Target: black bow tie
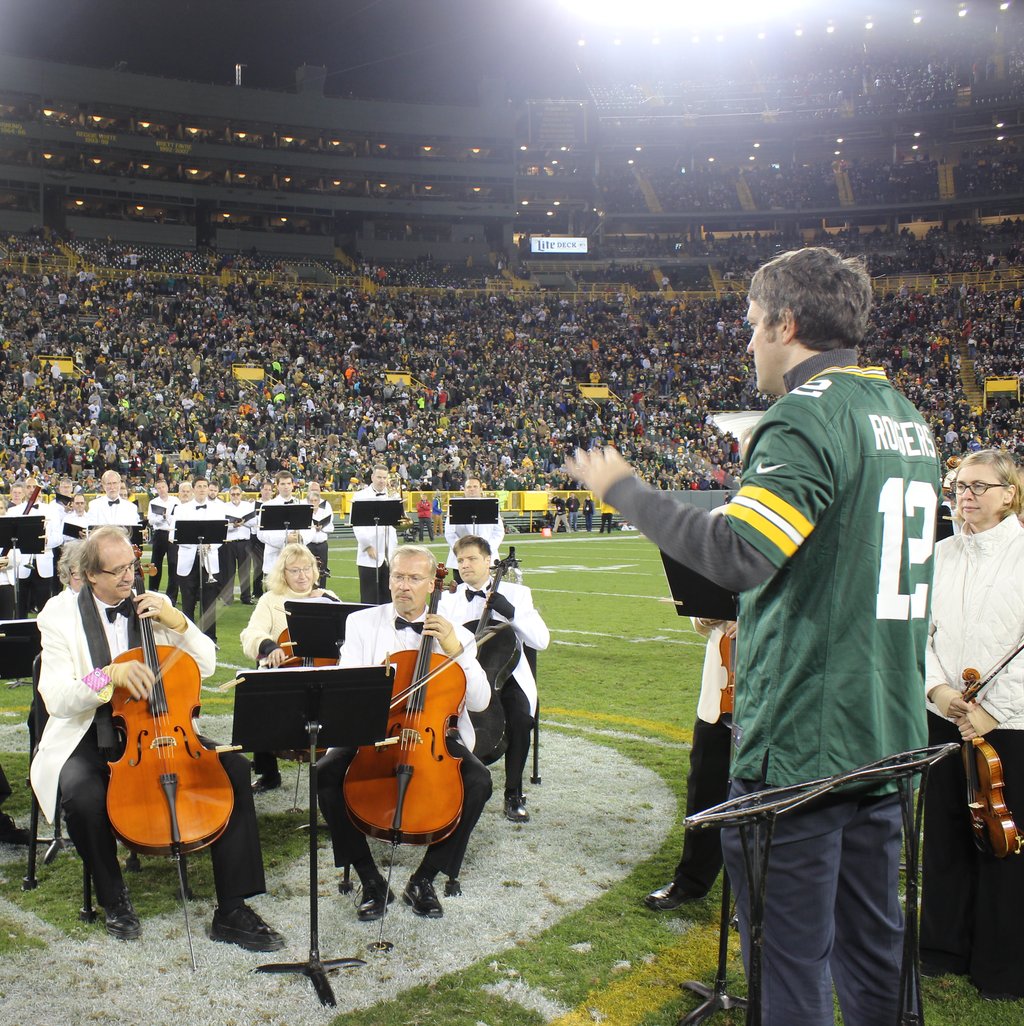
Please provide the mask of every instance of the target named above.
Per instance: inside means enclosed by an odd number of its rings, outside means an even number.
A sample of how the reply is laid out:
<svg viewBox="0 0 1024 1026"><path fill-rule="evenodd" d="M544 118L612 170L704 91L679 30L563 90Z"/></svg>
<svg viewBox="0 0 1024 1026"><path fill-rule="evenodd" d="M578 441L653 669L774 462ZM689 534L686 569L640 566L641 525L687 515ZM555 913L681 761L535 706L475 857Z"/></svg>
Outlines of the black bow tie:
<svg viewBox="0 0 1024 1026"><path fill-rule="evenodd" d="M487 599L487 592L482 590L478 591L470 589L467 586L466 595L467 601L471 601L476 598Z"/></svg>
<svg viewBox="0 0 1024 1026"><path fill-rule="evenodd" d="M424 622L410 622L401 617L396 617L395 622L395 630L407 629L411 629L420 635L423 632Z"/></svg>
<svg viewBox="0 0 1024 1026"><path fill-rule="evenodd" d="M108 500L108 504L109 506L113 506L118 505L120 500L116 499L117 500Z"/></svg>
<svg viewBox="0 0 1024 1026"><path fill-rule="evenodd" d="M116 606L110 607L105 610L106 615L110 623L114 623L119 615L129 617L133 615L135 611L134 605L130 598L126 598Z"/></svg>
<svg viewBox="0 0 1024 1026"><path fill-rule="evenodd" d="M202 505L197 504L194 508L198 510L201 509L205 509L207 508L206 504L202 504Z"/></svg>
<svg viewBox="0 0 1024 1026"><path fill-rule="evenodd" d="M386 496L387 492L379 492L375 491L374 493L375 497L382 497Z"/></svg>

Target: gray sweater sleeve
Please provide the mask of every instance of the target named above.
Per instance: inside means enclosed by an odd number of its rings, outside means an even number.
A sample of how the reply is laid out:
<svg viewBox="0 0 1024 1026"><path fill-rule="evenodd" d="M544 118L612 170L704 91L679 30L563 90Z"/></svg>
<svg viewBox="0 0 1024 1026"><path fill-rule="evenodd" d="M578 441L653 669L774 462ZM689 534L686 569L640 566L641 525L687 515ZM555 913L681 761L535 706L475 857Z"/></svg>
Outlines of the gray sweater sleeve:
<svg viewBox="0 0 1024 1026"><path fill-rule="evenodd" d="M726 517L716 516L674 498L670 493L652 488L634 476L613 485L606 500L623 514L625 518L670 557L728 590L741 592L764 582L776 573L776 566L730 528Z"/></svg>

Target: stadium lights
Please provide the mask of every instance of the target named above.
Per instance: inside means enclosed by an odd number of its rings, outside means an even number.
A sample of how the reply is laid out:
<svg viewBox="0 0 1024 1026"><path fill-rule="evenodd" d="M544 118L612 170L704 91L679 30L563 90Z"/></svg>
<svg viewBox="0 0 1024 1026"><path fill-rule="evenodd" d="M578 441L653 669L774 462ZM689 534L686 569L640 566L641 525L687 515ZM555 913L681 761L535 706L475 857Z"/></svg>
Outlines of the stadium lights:
<svg viewBox="0 0 1024 1026"><path fill-rule="evenodd" d="M246 132L236 132L235 134L238 139L244 140L248 137Z"/></svg>
<svg viewBox="0 0 1024 1026"><path fill-rule="evenodd" d="M873 20L868 19L865 24L865 30L871 30L874 28L874 24Z"/></svg>
<svg viewBox="0 0 1024 1026"><path fill-rule="evenodd" d="M143 170L149 170L149 169L151 165L148 163L143 163L138 166Z"/></svg>
<svg viewBox="0 0 1024 1026"><path fill-rule="evenodd" d="M135 206L136 211L139 212L143 212L145 208L144 205L139 204Z"/></svg>
<svg viewBox="0 0 1024 1026"><path fill-rule="evenodd" d="M914 15L912 19L913 24L918 25L922 23L923 17L921 13L918 10Z"/></svg>
<svg viewBox="0 0 1024 1026"><path fill-rule="evenodd" d="M700 5L669 0L632 0L627 4L619 0L561 0L562 7L580 23L601 25L611 28L649 29L658 32L660 38L670 29L686 29L692 32L713 31L726 31L739 27L763 24L765 7L763 0L733 0L727 5ZM771 6L771 16L784 19L796 17L799 13L821 5L813 0L775 0Z"/></svg>
<svg viewBox="0 0 1024 1026"><path fill-rule="evenodd" d="M52 159L52 153L44 152L42 155L45 160L49 160Z"/></svg>
<svg viewBox="0 0 1024 1026"><path fill-rule="evenodd" d="M80 200L81 199L76 199L75 201L75 205L79 207L84 206L84 201Z"/></svg>
<svg viewBox="0 0 1024 1026"><path fill-rule="evenodd" d="M968 10L966 6L961 6L958 12L958 17L963 18L967 16Z"/></svg>
<svg viewBox="0 0 1024 1026"><path fill-rule="evenodd" d="M52 117L54 113L55 113L53 109L43 108L42 112L45 117Z"/></svg>
<svg viewBox="0 0 1024 1026"><path fill-rule="evenodd" d="M148 129L151 125L151 122L145 121L139 121L138 126L144 129Z"/></svg>
<svg viewBox="0 0 1024 1026"><path fill-rule="evenodd" d="M103 121L103 117L98 115L94 115L90 117L92 121L97 124Z"/></svg>

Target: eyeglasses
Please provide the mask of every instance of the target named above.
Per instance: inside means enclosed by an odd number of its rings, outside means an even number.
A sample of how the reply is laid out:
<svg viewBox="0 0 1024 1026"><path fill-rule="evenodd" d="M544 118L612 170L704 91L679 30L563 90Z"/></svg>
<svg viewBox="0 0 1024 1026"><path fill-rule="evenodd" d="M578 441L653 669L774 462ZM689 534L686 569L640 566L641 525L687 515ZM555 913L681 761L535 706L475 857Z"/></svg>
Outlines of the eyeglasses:
<svg viewBox="0 0 1024 1026"><path fill-rule="evenodd" d="M130 572L134 572L135 566L135 562L111 569L100 569L100 572L115 578L121 578Z"/></svg>
<svg viewBox="0 0 1024 1026"><path fill-rule="evenodd" d="M285 574L312 576L314 572L313 568L308 566L303 566L299 567L285 567Z"/></svg>
<svg viewBox="0 0 1024 1026"><path fill-rule="evenodd" d="M422 584L430 579L429 577L418 575L397 574L393 573L390 576L390 580L398 584L409 584L415 586Z"/></svg>
<svg viewBox="0 0 1024 1026"><path fill-rule="evenodd" d="M1009 486L1002 483L992 483L980 482L966 483L957 481L954 487L956 495L963 495L965 491L970 491L974 496L978 497L985 494L990 488L1005 488Z"/></svg>

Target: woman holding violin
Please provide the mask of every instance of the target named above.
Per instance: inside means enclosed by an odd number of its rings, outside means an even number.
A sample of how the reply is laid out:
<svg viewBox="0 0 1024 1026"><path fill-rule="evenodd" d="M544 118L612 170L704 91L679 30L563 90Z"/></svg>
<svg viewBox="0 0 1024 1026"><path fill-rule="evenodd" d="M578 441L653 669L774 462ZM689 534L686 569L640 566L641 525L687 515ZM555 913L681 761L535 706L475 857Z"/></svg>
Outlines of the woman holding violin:
<svg viewBox="0 0 1024 1026"><path fill-rule="evenodd" d="M240 635L241 646L247 658L271 668L279 667L292 657L285 646L287 623L285 605L286 601L322 598L339 601L333 592L317 587L319 571L315 556L303 543L289 543L282 549L279 557L264 578L264 591L253 610L249 622ZM280 787L281 780L277 759L272 753L254 753L253 770L258 776L252 788L257 794Z"/></svg>
<svg viewBox="0 0 1024 1026"><path fill-rule="evenodd" d="M137 711L148 705L158 679L146 661L117 658L140 649L140 636L148 636L147 620L160 647L171 651L161 668L160 687L171 691L175 670L190 665L205 677L214 671L217 657L213 643L160 593L132 591L137 559L123 528L111 525L95 529L80 549L78 568L84 583L75 599L69 591L51 600L38 616L42 653L39 692L49 713L31 768L31 782L44 814L53 821L58 794L69 834L94 881L99 902L104 906L106 931L117 939L136 940L142 931L122 876L111 819L118 814L110 766L120 756L125 739L118 735L111 707L130 696ZM228 803L224 826L210 847L218 902L208 936L252 950L279 950L285 942L244 900L265 891L263 864L246 759L237 753L216 756L228 777L233 803ZM153 800L163 802L166 797L157 789ZM175 726L174 737L185 737L185 732ZM149 764L147 752L138 762Z"/></svg>
<svg viewBox="0 0 1024 1026"><path fill-rule="evenodd" d="M339 662L344 667L377 665L413 650L442 655L451 660L445 673L455 670L460 697L451 708L442 709L443 721L457 726L421 731L423 741L414 746L440 765L461 759L455 768L462 791L461 813L453 830L429 845L404 890L403 900L418 917L439 918L444 914L433 883L439 872L451 878L445 893L460 894L457 880L470 836L492 791L491 774L473 754L475 734L468 712L485 710L492 694L485 673L476 659L472 634L431 609L428 599L436 606L436 562L428 549L411 544L398 548L391 561L389 580L392 602L352 614L346 621L346 635ZM318 765L319 804L332 836L335 866L352 865L361 880L362 892L356 915L360 921L379 920L394 897L378 869L364 833L349 816L353 795L345 778L368 749L333 748ZM442 804L441 785L417 767L410 777L405 797L405 817L412 806ZM402 708L393 703L392 723L410 724ZM398 676L396 686L403 691L407 683ZM428 689L441 682L439 677L426 685Z"/></svg>
<svg viewBox="0 0 1024 1026"><path fill-rule="evenodd" d="M954 486L960 533L937 544L931 622L926 668L930 744L964 741L965 760L949 758L931 768L925 798L921 940L921 969L926 975L967 974L985 999L1024 999L1024 979L1016 946L1024 915L1024 857L1016 853L1016 824L1024 827L1024 655L1008 663L976 700L963 700L965 670L984 675L1020 644L1024 630L1024 528L1018 520L1024 495L1021 471L1008 453L990 449L969 454L960 464ZM983 824L986 819L1004 825L1002 857L994 852ZM989 754L979 776L978 760L984 748Z"/></svg>

